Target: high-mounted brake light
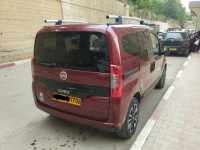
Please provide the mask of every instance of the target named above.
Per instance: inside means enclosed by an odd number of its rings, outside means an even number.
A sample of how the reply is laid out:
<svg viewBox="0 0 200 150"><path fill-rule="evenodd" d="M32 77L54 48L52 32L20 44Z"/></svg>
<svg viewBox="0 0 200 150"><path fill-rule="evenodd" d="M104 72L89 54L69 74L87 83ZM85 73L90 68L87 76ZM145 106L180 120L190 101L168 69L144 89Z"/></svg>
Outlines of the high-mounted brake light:
<svg viewBox="0 0 200 150"><path fill-rule="evenodd" d="M110 74L111 90L111 97L121 97L122 95L122 90L123 76L121 67L117 65L110 65Z"/></svg>
<svg viewBox="0 0 200 150"><path fill-rule="evenodd" d="M188 40L185 40L181 43L183 44L187 44L188 42Z"/></svg>
<svg viewBox="0 0 200 150"><path fill-rule="evenodd" d="M34 58L32 58L31 61L31 66L32 74L32 78L33 82L36 82L35 78L35 74L34 63Z"/></svg>

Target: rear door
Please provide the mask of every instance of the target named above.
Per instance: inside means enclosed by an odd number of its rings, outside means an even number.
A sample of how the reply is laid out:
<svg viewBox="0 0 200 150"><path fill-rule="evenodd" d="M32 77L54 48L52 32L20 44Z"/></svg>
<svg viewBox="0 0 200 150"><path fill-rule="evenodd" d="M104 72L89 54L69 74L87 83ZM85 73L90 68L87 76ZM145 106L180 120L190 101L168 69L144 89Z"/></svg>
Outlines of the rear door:
<svg viewBox="0 0 200 150"><path fill-rule="evenodd" d="M155 64L155 68L152 72L152 83L154 83L158 80L162 73L162 68L163 56L160 55L160 45L159 41L157 37L154 33L150 33L152 43L152 47L154 55L153 57Z"/></svg>
<svg viewBox="0 0 200 150"><path fill-rule="evenodd" d="M48 106L61 111L75 115L85 117L96 120L106 120L108 117L109 102L110 88L110 79L108 41L106 35L102 33L94 32L52 32L50 33L41 33L37 36L36 40L34 57L35 59L36 92L37 98L41 97L41 91L44 95L44 99L43 103Z"/></svg>
<svg viewBox="0 0 200 150"><path fill-rule="evenodd" d="M138 32L137 34L139 46L139 50L140 64L140 73L141 91L142 93L146 92L151 85L152 83L152 73L151 75L153 65L152 64L154 63L152 51L150 43L149 35L148 31L140 31L142 32Z"/></svg>

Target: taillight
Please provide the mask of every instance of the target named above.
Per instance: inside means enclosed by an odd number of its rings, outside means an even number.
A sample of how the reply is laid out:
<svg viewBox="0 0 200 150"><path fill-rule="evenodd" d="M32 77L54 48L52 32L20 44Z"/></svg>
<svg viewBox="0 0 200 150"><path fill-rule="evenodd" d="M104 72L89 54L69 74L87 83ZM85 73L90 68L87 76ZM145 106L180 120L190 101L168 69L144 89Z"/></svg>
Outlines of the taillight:
<svg viewBox="0 0 200 150"><path fill-rule="evenodd" d="M120 66L116 65L110 65L110 74L111 90L111 97L121 97L122 95L122 85L123 79L122 70Z"/></svg>
<svg viewBox="0 0 200 150"><path fill-rule="evenodd" d="M184 44L188 44L188 40L185 40L181 43Z"/></svg>
<svg viewBox="0 0 200 150"><path fill-rule="evenodd" d="M163 42L164 41L160 40L160 44L163 44Z"/></svg>
<svg viewBox="0 0 200 150"><path fill-rule="evenodd" d="M35 75L34 62L34 58L32 58L31 61L31 66L32 74L32 78L33 82L37 81L35 79Z"/></svg>

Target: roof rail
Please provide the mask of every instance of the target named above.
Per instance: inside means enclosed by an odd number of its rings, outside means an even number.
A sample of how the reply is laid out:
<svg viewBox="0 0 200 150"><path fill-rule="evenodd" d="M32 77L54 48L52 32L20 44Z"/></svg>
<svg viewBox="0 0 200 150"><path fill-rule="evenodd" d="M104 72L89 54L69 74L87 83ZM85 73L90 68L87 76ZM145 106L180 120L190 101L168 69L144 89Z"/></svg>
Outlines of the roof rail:
<svg viewBox="0 0 200 150"><path fill-rule="evenodd" d="M114 24L122 24L122 19L127 20L132 20L139 21L141 25L148 25L148 24L144 22L145 21L141 19L136 17L121 16L112 15L107 15L106 18L109 19L115 19L116 22L115 23L111 23L107 25Z"/></svg>
<svg viewBox="0 0 200 150"><path fill-rule="evenodd" d="M55 23L55 25L61 25L63 23L89 23L85 21L68 20L45 20L45 23Z"/></svg>

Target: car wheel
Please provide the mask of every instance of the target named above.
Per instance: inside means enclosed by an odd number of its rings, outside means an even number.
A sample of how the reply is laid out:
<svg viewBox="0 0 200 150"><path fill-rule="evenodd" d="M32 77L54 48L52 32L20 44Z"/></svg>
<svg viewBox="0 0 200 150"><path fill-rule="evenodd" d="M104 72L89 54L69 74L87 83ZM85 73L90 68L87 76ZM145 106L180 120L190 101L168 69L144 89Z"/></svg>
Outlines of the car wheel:
<svg viewBox="0 0 200 150"><path fill-rule="evenodd" d="M156 88L162 89L164 87L166 78L166 66L164 69L160 80L156 86Z"/></svg>
<svg viewBox="0 0 200 150"><path fill-rule="evenodd" d="M138 100L134 97L133 97L129 106L128 112L127 113L126 118L122 127L122 128L116 131L116 134L121 137L127 139L132 137L136 129L138 123L139 113L139 104Z"/></svg>

